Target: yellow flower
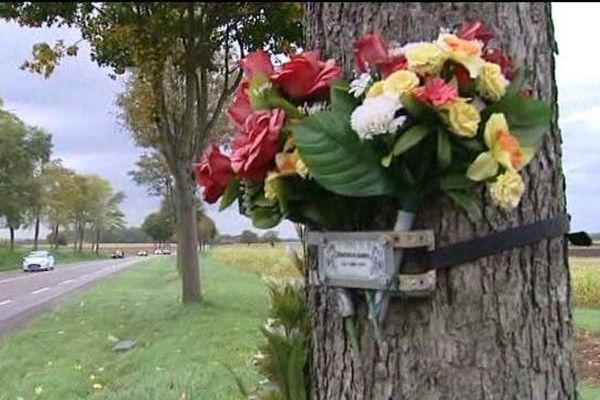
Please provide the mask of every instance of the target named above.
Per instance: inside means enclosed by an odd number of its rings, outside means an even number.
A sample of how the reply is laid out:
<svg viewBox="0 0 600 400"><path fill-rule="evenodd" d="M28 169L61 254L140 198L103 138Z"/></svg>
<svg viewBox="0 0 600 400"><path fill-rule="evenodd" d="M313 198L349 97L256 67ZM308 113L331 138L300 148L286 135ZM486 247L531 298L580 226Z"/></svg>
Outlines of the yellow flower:
<svg viewBox="0 0 600 400"><path fill-rule="evenodd" d="M265 198L269 199L270 200L276 200L277 198L277 193L276 180L280 175L279 173L275 172L269 172L265 180L264 185L264 190Z"/></svg>
<svg viewBox="0 0 600 400"><path fill-rule="evenodd" d="M383 83L383 90L384 94L389 95L399 96L406 92L411 90L419 85L419 79L415 73L411 71L405 70L400 70L393 73L386 78Z"/></svg>
<svg viewBox="0 0 600 400"><path fill-rule="evenodd" d="M439 73L447 57L437 44L426 42L420 43L413 43L406 46L404 51L408 64L409 69L421 75L434 75Z"/></svg>
<svg viewBox="0 0 600 400"><path fill-rule="evenodd" d="M484 139L489 151L480 154L470 166L467 171L467 175L471 180L480 181L493 177L498 173L500 166L510 170L518 171L524 167L533 157L533 149L529 148L522 148L517 138L510 133L505 116L501 113L495 113L491 115L486 124L484 132Z"/></svg>
<svg viewBox="0 0 600 400"><path fill-rule="evenodd" d="M292 175L296 173L304 178L308 175L308 170L304 162L301 159L296 149L292 152L281 152L276 155L275 160L279 173L279 175L284 176Z"/></svg>
<svg viewBox="0 0 600 400"><path fill-rule="evenodd" d="M442 34L438 39L438 44L443 50L447 58L455 62L464 66L469 72L471 78L475 78L479 75L480 71L484 64L484 60L481 58L482 52L482 43L476 40L466 40L458 38L455 34Z"/></svg>
<svg viewBox="0 0 600 400"><path fill-rule="evenodd" d="M451 131L460 136L470 138L474 137L477 133L478 126L480 121L480 114L474 106L463 99L458 100L448 104L444 107L448 112L448 117Z"/></svg>
<svg viewBox="0 0 600 400"><path fill-rule="evenodd" d="M295 166L296 173L298 173L302 178L306 178L308 176L309 172L309 171L306 165L303 160L299 157L298 158L295 164Z"/></svg>
<svg viewBox="0 0 600 400"><path fill-rule="evenodd" d="M486 62L483 66L480 71L479 77L477 78L476 85L478 92L485 98L495 101L499 100L504 95L506 87L508 83L507 79L503 76L500 66L494 63Z"/></svg>
<svg viewBox="0 0 600 400"><path fill-rule="evenodd" d="M384 93L384 81L378 81L373 84L368 91L366 95L367 98L371 98L376 97Z"/></svg>
<svg viewBox="0 0 600 400"><path fill-rule="evenodd" d="M507 170L506 172L498 176L495 182L489 185L489 193L494 204L505 210L509 211L517 206L525 190L525 186L520 174L512 170Z"/></svg>

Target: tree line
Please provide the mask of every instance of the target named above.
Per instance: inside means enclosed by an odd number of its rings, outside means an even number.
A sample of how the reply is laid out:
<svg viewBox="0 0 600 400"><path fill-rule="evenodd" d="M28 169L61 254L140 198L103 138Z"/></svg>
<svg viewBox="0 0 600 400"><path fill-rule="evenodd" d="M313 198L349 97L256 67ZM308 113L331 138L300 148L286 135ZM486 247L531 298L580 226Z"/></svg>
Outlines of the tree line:
<svg viewBox="0 0 600 400"><path fill-rule="evenodd" d="M82 252L84 238L87 231L93 244L93 249L98 253L101 233L124 225L124 214L119 207L126 195L114 190L109 181L97 175L89 175L79 174L63 165L60 159L52 158L52 135L41 128L28 125L14 114L2 108L0 103L0 219L1 227L9 230L10 240L10 250L14 249L16 230L30 228L34 230L33 246L36 250L39 243L41 227L46 226L50 232L48 239L54 249L58 248L60 232L70 229L75 232L74 249Z"/></svg>

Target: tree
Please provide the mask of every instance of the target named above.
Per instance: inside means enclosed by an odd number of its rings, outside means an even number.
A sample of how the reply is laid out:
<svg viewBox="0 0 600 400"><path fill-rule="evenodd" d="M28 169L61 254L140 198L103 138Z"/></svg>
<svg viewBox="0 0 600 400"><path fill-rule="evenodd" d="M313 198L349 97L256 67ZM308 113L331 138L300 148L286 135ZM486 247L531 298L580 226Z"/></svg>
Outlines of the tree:
<svg viewBox="0 0 600 400"><path fill-rule="evenodd" d="M358 336L360 343L360 360L352 355L351 336L345 334L343 321L336 313L335 297L332 290L310 284L307 297L312 318L310 381L311 399L576 399L567 248L564 237L559 237L478 260L437 274L437 286L432 296L426 299L396 299L391 302L383 333L384 344L377 351L371 325L366 321L364 303L357 302ZM556 121L556 89L553 54L556 50L549 3L309 3L305 10L307 47L323 49L326 55L342 60L347 74L352 70L353 42L368 31L378 31L399 43L434 38L442 27L450 27L468 20L481 20L494 28L502 44L517 60L535 68L533 87L538 96L553 102L554 118L551 131L535 160L526 169L525 180L528 191L516 212L501 217L485 210L486 219L473 221L444 200L426 206L417 218L416 227L434 229L440 245L461 241L502 229L552 217L565 212L564 178L561 167L560 133ZM312 249L309 255L309 267L314 270L317 256Z"/></svg>
<svg viewBox="0 0 600 400"><path fill-rule="evenodd" d="M241 56L250 48L270 47L276 49L289 47L289 42L299 39L300 27L297 17L301 9L298 4L290 3L95 3L74 3L62 5L27 2L23 3L7 3L0 6L0 16L31 26L65 24L79 27L84 38L91 43L93 59L101 66L111 66L117 75L132 70L134 81L144 93L148 107L141 107L144 111L141 115L154 126L152 130L145 129L149 124L127 124L136 137L143 137L142 141L162 154L174 179L174 190L178 215L179 261L182 265L182 279L183 303L199 301L201 297L197 248L197 229L194 202L193 164L205 146L222 113L223 106L241 79L241 71L230 64L233 53L237 51ZM34 49L34 60L25 63L24 68L47 75L51 74L62 56L77 54L77 49L57 42L53 47L48 44L38 44Z"/></svg>
<svg viewBox="0 0 600 400"><path fill-rule="evenodd" d="M161 154L154 151L148 154L143 154L136 163L136 169L128 172L136 184L147 187L148 194L151 196L161 196L169 199L173 199L173 178L164 159Z"/></svg>
<svg viewBox="0 0 600 400"><path fill-rule="evenodd" d="M262 239L265 243L269 243L272 247L276 244L274 243L279 241L278 233L275 231L268 231L263 234Z"/></svg>
<svg viewBox="0 0 600 400"><path fill-rule="evenodd" d="M30 222L34 225L34 250L37 250L40 230L41 219L46 203L46 199L44 195L45 184L44 169L50 158L52 147L52 135L39 128L32 128L30 146L34 158L33 181L33 189L30 195L30 201L31 207L29 215Z"/></svg>
<svg viewBox="0 0 600 400"><path fill-rule="evenodd" d="M259 237L258 236L255 232L248 230L244 230L241 234L239 238L239 242L241 243L245 243L249 245L252 243L255 243L259 241Z"/></svg>
<svg viewBox="0 0 600 400"><path fill-rule="evenodd" d="M96 188L94 196L94 201L90 210L89 222L94 233L93 249L98 255L102 232L114 229L124 228L125 223L124 218L124 214L119 207L122 202L125 198L124 192L114 192L108 181L100 178L96 184Z"/></svg>
<svg viewBox="0 0 600 400"><path fill-rule="evenodd" d="M207 215L201 210L198 213L198 236L200 249L203 250L205 245L214 240L218 233L215 222Z"/></svg>
<svg viewBox="0 0 600 400"><path fill-rule="evenodd" d="M71 220L71 203L77 193L77 189L74 179L75 173L71 170L64 167L60 160L53 160L45 166L40 179L45 203L43 219L45 219L51 231L51 235L53 248L58 249L59 242L54 239L59 237L59 231L61 227L66 228Z"/></svg>
<svg viewBox="0 0 600 400"><path fill-rule="evenodd" d="M159 247L171 238L175 232L174 222L171 216L167 212L162 211L149 214L145 219L142 225L142 230L157 243Z"/></svg>
<svg viewBox="0 0 600 400"><path fill-rule="evenodd" d="M17 117L13 114L0 109L0 216L4 218L5 225L10 230L10 246L12 251L14 244L15 230L26 224L27 214L37 203L36 188L36 176L39 165L48 160L51 144L50 136L36 128L28 127Z"/></svg>

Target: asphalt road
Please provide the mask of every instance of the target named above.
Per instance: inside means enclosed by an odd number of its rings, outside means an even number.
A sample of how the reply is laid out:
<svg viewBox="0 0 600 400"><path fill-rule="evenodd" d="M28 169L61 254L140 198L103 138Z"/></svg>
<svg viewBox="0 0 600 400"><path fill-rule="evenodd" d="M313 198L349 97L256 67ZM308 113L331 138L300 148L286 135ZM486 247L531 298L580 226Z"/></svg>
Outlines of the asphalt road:
<svg viewBox="0 0 600 400"><path fill-rule="evenodd" d="M0 273L0 336L26 322L51 306L55 300L75 290L89 285L109 275L113 274L149 258L147 257L131 257L131 258L74 263L63 266L57 265L55 269L50 271L27 273L20 271L15 271Z"/></svg>

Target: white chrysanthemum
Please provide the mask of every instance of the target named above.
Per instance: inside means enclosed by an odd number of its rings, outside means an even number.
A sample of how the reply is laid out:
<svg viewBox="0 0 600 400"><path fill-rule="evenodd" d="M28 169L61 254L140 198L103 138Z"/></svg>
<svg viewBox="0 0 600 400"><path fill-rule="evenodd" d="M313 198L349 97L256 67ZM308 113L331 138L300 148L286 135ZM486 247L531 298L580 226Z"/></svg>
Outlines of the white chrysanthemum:
<svg viewBox="0 0 600 400"><path fill-rule="evenodd" d="M325 110L327 106L327 103L323 101L324 102L309 103L305 103L298 107L298 110L304 115L305 115L309 116L321 111Z"/></svg>
<svg viewBox="0 0 600 400"><path fill-rule="evenodd" d="M382 95L372 98L367 98L362 105L356 108L351 116L351 125L353 129L361 139L370 139L374 136L395 131L404 121L406 117L395 117L396 112L402 107L400 100L395 96Z"/></svg>
<svg viewBox="0 0 600 400"><path fill-rule="evenodd" d="M357 98L361 96L366 92L368 88L372 83L372 76L368 73L362 73L358 78L353 80L350 85L349 93L353 95L353 96Z"/></svg>

